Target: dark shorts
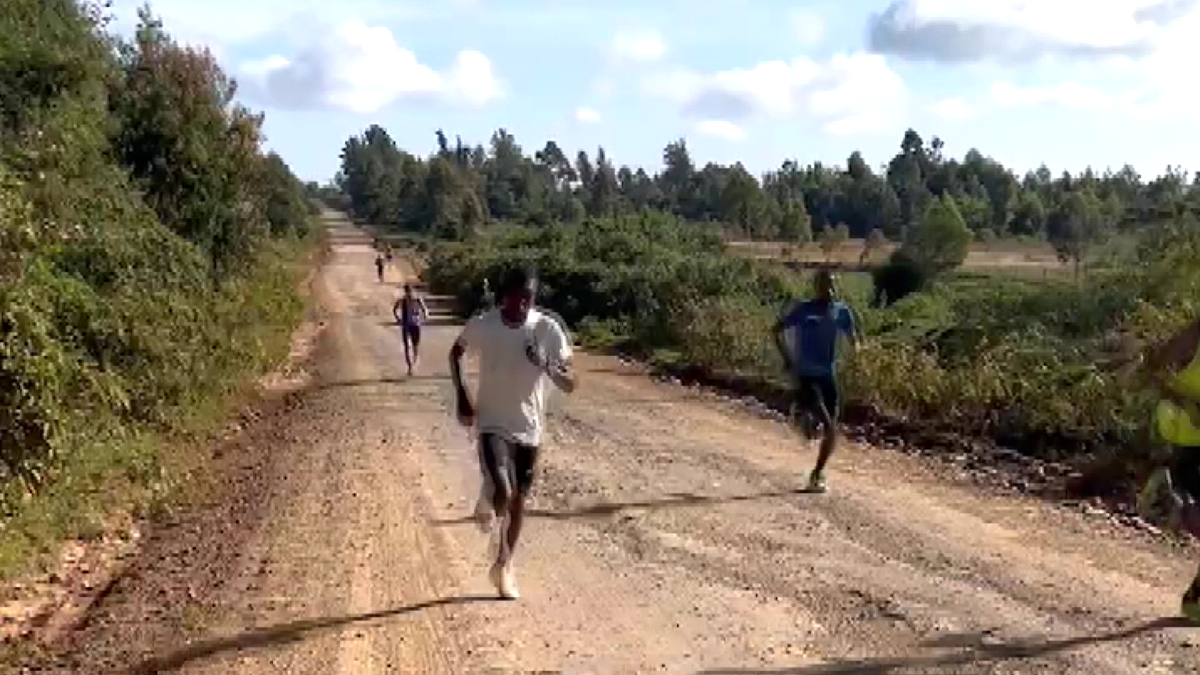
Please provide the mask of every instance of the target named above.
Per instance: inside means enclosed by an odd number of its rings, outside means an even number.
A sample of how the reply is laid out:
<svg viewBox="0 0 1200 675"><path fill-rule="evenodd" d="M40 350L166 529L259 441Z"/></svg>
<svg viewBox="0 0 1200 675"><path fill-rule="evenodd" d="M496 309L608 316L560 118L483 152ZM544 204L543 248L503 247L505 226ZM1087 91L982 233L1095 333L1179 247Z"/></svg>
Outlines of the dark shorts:
<svg viewBox="0 0 1200 675"><path fill-rule="evenodd" d="M1174 452L1174 459L1170 468L1171 482L1175 490L1186 494L1196 501L1200 501L1200 448L1192 447L1175 447Z"/></svg>
<svg viewBox="0 0 1200 675"><path fill-rule="evenodd" d="M480 433L479 438L479 447L481 463L494 489L503 489L510 494L513 487L523 498L528 495L533 483L538 451L536 446L520 443L494 433Z"/></svg>
<svg viewBox="0 0 1200 675"><path fill-rule="evenodd" d="M403 338L415 347L419 345L421 336L421 325L404 325L402 329Z"/></svg>
<svg viewBox="0 0 1200 675"><path fill-rule="evenodd" d="M840 393L836 378L832 376L799 376L796 380L795 400L798 407L810 411L823 419L827 414L831 420L838 420L840 408Z"/></svg>
<svg viewBox="0 0 1200 675"><path fill-rule="evenodd" d="M1195 536L1200 538L1200 448L1174 446L1172 450L1172 458L1167 468L1170 480L1170 487L1176 500L1182 500L1182 508L1178 514L1183 528ZM1200 583L1200 572L1196 580Z"/></svg>

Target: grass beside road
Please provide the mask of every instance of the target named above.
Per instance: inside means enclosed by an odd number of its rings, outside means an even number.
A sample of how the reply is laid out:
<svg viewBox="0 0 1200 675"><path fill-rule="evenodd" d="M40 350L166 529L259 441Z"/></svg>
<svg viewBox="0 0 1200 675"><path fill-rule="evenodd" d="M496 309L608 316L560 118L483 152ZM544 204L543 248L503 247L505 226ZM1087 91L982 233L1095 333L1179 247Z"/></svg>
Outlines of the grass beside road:
<svg viewBox="0 0 1200 675"><path fill-rule="evenodd" d="M273 243L261 252L247 274L205 302L211 313L204 315L205 331L221 337L217 343L176 344L176 350L204 350L205 354L179 354L200 368L176 401L162 401L166 408L157 423L138 423L113 415L74 417L57 441L62 449L56 461L46 469L46 484L34 493L14 479L4 483L4 535L0 540L0 579L11 579L54 561L60 543L67 540L90 540L127 527L131 520L170 506L175 500L195 491L204 478L207 440L225 423L231 412L255 394L257 377L280 364L288 354L292 334L304 314L301 284L318 260L322 245L319 233L300 240Z"/></svg>

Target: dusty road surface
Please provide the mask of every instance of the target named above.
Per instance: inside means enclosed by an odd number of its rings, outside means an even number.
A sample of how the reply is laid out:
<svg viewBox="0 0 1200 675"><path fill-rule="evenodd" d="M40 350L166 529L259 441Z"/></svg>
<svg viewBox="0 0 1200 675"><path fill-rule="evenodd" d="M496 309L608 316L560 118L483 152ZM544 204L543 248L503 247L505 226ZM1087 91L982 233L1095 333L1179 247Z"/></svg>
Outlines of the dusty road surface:
<svg viewBox="0 0 1200 675"><path fill-rule="evenodd" d="M1200 667L1200 632L1172 621L1190 560L1146 536L1054 505L990 496L946 481L916 460L866 447L848 447L835 459L826 496L796 493L815 454L779 424L675 385L655 382L610 358L582 356L582 388L570 399L558 396L518 565L521 600L499 601L487 581L487 539L467 519L480 483L474 448L452 416L446 353L457 330L447 319L426 328L420 373L406 378L397 330L388 317L400 278L376 282L368 236L344 224L335 227L333 257L318 278L316 291L325 326L311 364L312 384L290 395L217 451L226 467L220 501L170 518L150 533L139 558L83 625L63 640L55 663L38 672L368 675L387 673L681 673L921 674L1006 673L1060 674L1195 673Z"/></svg>

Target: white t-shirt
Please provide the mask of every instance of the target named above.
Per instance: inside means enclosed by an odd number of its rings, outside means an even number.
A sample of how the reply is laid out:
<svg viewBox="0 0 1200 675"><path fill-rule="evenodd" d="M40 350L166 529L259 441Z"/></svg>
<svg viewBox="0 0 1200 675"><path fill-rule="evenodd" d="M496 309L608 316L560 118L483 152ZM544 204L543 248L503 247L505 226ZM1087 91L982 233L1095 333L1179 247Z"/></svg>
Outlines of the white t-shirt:
<svg viewBox="0 0 1200 675"><path fill-rule="evenodd" d="M497 433L520 443L537 446L541 443L548 387L554 386L547 376L529 361L526 355L526 345L534 339L550 361L565 362L571 358L572 348L562 328L557 321L535 308L530 309L523 327L512 328L504 323L499 308L493 308L469 319L457 341L479 357L479 382L475 402L478 431L482 433Z"/></svg>

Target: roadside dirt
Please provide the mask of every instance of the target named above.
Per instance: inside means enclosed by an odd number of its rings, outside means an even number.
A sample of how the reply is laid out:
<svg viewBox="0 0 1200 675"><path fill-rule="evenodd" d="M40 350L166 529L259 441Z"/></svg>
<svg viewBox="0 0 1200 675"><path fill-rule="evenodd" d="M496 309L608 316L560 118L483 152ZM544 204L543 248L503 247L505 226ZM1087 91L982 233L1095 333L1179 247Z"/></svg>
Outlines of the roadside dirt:
<svg viewBox="0 0 1200 675"><path fill-rule="evenodd" d="M366 674L385 673L799 673L803 674L1194 673L1200 666L1200 632L1171 620L1196 561L1143 532L1034 499L988 494L950 480L921 458L850 444L834 458L828 495L796 493L816 452L778 423L694 390L654 380L613 358L581 355L582 388L572 397L557 396L519 563L520 601L498 601L486 580L488 541L467 519L480 484L472 441L453 419L446 355L457 329L443 317L424 329L420 373L408 379L390 309L403 274L376 281L369 235L340 223L315 288L324 323L303 384L217 449L223 486L211 503L146 529L138 557L81 624L25 673Z"/></svg>

